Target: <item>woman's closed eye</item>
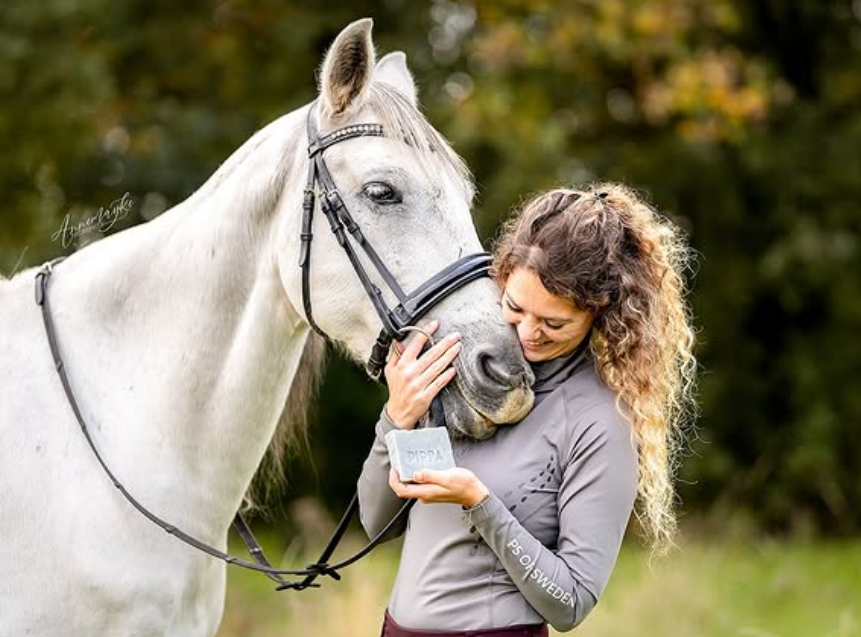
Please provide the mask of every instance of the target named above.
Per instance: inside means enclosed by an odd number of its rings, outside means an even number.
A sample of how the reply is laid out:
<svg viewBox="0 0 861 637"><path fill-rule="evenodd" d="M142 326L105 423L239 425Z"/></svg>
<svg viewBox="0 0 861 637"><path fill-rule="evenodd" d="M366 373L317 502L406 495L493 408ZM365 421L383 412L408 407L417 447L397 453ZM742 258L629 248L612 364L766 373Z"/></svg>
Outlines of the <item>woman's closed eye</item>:
<svg viewBox="0 0 861 637"><path fill-rule="evenodd" d="M561 329L567 325L567 322L558 322L547 319L541 319L547 329L553 331ZM504 301L507 309L512 312L518 314L522 313L522 308L518 307L507 298L505 298Z"/></svg>
<svg viewBox="0 0 861 637"><path fill-rule="evenodd" d="M506 305L507 309L515 313L520 313L522 312L521 308L520 308L515 305L507 298L505 298L504 301Z"/></svg>

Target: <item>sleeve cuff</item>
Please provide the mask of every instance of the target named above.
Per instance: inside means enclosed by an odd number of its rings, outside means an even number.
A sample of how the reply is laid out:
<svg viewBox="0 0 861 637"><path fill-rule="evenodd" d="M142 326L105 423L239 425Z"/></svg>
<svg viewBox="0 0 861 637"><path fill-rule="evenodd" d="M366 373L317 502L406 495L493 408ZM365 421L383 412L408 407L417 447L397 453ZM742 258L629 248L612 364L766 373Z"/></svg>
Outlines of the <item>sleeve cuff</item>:
<svg viewBox="0 0 861 637"><path fill-rule="evenodd" d="M376 430L378 438L385 443L385 435L390 431L398 429L389 416L384 405L379 418Z"/></svg>
<svg viewBox="0 0 861 637"><path fill-rule="evenodd" d="M504 511L505 508L502 502L491 492L486 498L472 507L468 508L463 507L466 519L470 525L477 525L496 514L501 506Z"/></svg>

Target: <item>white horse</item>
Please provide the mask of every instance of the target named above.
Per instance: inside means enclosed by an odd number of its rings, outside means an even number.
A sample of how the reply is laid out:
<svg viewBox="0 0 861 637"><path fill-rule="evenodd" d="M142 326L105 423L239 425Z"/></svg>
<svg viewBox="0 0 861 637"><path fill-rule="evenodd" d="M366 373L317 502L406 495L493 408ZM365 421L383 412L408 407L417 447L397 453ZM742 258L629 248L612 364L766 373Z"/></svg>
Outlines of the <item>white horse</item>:
<svg viewBox="0 0 861 637"><path fill-rule="evenodd" d="M230 523L275 432L310 336L303 310L298 258L302 193L307 166L306 107L282 117L254 135L191 197L152 221L105 238L70 256L55 269L50 288L55 325L71 385L101 453L128 490L153 512L195 536L224 550ZM74 419L52 363L39 310L33 299L34 269L0 282L0 636L212 636L223 614L226 564L185 546L146 520L116 491L96 461ZM336 39L323 64L316 118L324 132L354 122L383 123L387 137L350 139L327 150L326 160L348 207L404 289L410 290L463 254L481 250L470 216L472 188L463 164L416 110L416 91L402 52L387 55L376 64L369 19L350 24ZM470 284L433 310L443 332L461 331L465 347L458 361L457 387L444 393L449 426L480 439L498 424L519 420L531 406L528 372L513 333L502 321L494 282L484 279ZM358 360L367 358L381 323L320 213L315 217L311 283L315 321ZM386 200L393 192L403 203Z"/></svg>

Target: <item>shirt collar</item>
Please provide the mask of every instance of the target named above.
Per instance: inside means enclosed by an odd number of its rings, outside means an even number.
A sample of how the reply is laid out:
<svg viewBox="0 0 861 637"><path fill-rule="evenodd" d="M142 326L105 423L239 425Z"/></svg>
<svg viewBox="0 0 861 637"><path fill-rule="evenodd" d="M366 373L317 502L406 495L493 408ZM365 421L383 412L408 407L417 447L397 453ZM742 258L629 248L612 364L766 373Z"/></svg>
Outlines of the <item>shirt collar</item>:
<svg viewBox="0 0 861 637"><path fill-rule="evenodd" d="M589 355L589 346L591 331L571 354L536 363L529 363L535 376L535 382L533 386L533 391L535 395L535 406L566 381Z"/></svg>

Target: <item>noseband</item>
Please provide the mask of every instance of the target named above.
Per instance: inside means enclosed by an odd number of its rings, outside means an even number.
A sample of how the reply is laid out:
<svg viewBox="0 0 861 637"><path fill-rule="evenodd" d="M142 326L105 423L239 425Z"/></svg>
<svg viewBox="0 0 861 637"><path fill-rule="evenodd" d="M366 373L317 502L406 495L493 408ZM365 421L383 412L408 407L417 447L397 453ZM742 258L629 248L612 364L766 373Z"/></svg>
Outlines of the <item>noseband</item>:
<svg viewBox="0 0 861 637"><path fill-rule="evenodd" d="M316 201L319 195L320 206L338 243L345 252L360 282L380 319L382 327L366 364L367 373L379 380L392 340L403 340L408 334L407 327L412 326L435 306L460 288L475 280L489 275L492 258L488 252L474 253L458 259L437 273L409 294L404 291L363 233L348 210L326 165L323 154L326 149L340 142L360 137L385 137L382 125L373 123L351 125L321 136L318 132L312 103L307 118L309 169L304 197L299 265L302 270L302 291L304 311L308 322L315 331L329 341L328 336L315 321L312 311L310 283L312 228ZM382 291L371 279L349 237L362 248L368 260L397 300L397 305L391 307L387 304Z"/></svg>

